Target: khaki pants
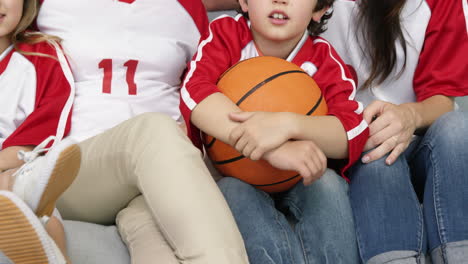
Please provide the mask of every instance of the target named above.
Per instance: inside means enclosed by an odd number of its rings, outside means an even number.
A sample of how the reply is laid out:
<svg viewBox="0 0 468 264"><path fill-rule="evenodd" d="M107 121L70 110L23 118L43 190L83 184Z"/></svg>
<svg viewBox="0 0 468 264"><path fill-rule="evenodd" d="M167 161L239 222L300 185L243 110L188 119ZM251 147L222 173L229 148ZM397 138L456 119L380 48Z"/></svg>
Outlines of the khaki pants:
<svg viewBox="0 0 468 264"><path fill-rule="evenodd" d="M82 154L82 164L76 180L64 194L58 204L59 210L66 219L86 221L104 224L113 223L117 213L128 205L131 200L141 193L150 209L155 224L173 251L179 263L248 263L247 257L242 239L228 206L202 160L200 151L194 147L182 131L172 119L160 114L148 113L129 120L99 135L80 143ZM148 258L140 263L171 263Z"/></svg>

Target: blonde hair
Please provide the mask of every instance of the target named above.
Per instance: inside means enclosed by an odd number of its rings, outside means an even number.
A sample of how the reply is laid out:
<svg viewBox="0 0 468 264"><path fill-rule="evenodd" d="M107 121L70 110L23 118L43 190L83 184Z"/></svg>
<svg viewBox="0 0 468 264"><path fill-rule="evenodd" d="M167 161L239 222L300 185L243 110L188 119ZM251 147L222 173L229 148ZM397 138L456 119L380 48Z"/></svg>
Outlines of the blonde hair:
<svg viewBox="0 0 468 264"><path fill-rule="evenodd" d="M12 33L10 39L13 46L17 51L23 54L28 55L33 55L49 57L54 59L58 59L57 58L48 54L39 53L33 52L26 52L19 49L19 44L34 44L46 41L50 43L60 43L61 39L55 36L50 35L46 34L33 30L32 25L37 15L38 11L38 0L24 0L23 7L23 11L21 19L16 27Z"/></svg>

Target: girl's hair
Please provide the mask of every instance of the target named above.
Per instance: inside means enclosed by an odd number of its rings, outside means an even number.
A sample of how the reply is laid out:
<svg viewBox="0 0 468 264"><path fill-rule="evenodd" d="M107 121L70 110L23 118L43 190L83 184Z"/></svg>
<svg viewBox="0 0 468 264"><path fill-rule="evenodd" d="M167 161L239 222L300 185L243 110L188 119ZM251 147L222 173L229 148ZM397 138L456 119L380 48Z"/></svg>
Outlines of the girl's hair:
<svg viewBox="0 0 468 264"><path fill-rule="evenodd" d="M331 18L333 12L331 8L330 10L325 13L322 17L320 21L321 22L316 22L313 20L311 20L307 28L310 35L316 36L317 35L326 31L326 25L329 18ZM315 12L327 7L332 7L333 4L335 0L318 0L314 11ZM244 17L249 18L248 13L243 12L240 10Z"/></svg>
<svg viewBox="0 0 468 264"><path fill-rule="evenodd" d="M406 61L407 49L401 25L400 15L407 0L361 0L359 3L358 28L356 32L358 38L363 37L362 41L366 44L366 53L363 49L363 54L368 54L372 64L369 78L364 82L363 87L368 88L375 82L380 85L390 74L395 68L397 61L397 53L396 48L398 42L402 46L404 54L404 63L399 73L400 75L406 66Z"/></svg>
<svg viewBox="0 0 468 264"><path fill-rule="evenodd" d="M32 27L32 23L33 24L38 12L38 0L24 0L23 7L23 12L22 17L18 24L14 30L11 35L11 42L16 50L22 54L31 55L36 55L50 57L56 59L56 58L52 56L47 54L28 52L23 51L19 49L19 44L23 43L28 44L34 44L45 41L50 42L54 42L58 43L61 41L60 38L35 31Z"/></svg>

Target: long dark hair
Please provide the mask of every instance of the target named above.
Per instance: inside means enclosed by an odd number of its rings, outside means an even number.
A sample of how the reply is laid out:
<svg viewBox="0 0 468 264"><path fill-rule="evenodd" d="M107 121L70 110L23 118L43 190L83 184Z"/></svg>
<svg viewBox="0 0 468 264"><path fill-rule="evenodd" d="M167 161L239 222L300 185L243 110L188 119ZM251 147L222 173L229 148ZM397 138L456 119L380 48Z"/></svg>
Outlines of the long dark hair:
<svg viewBox="0 0 468 264"><path fill-rule="evenodd" d="M362 37L365 44L366 51L363 53L368 55L372 65L369 78L364 82L363 87L366 88L375 83L380 84L389 76L396 66L397 60L397 53L396 48L398 43L402 46L404 53L404 63L399 73L400 75L406 66L406 61L407 49L401 23L400 14L407 0L361 0L359 4L358 29L357 31L358 37Z"/></svg>

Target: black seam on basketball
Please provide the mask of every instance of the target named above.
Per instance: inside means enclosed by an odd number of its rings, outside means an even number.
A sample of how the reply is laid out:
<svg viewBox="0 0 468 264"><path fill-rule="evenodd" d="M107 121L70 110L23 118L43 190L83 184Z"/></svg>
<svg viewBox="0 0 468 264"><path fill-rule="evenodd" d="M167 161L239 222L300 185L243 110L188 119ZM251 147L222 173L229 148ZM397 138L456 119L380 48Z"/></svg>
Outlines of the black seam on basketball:
<svg viewBox="0 0 468 264"><path fill-rule="evenodd" d="M205 148L207 149L211 148L214 144L216 140L217 139L213 137L211 141L207 144L205 144Z"/></svg>
<svg viewBox="0 0 468 264"><path fill-rule="evenodd" d="M322 101L323 99L323 94L321 93L320 97L316 104L313 107L306 115L309 115L313 113L318 107Z"/></svg>
<svg viewBox="0 0 468 264"><path fill-rule="evenodd" d="M257 90L264 85L269 82L283 75L291 73L300 73L307 74L306 72L299 70L291 70L293 71L289 71L281 72L269 77L256 85L245 94L239 100L236 104L238 106L248 97Z"/></svg>
<svg viewBox="0 0 468 264"><path fill-rule="evenodd" d="M285 180L274 183L268 184L252 184L250 185L261 187L270 186L283 183L294 179L300 176L299 174L298 174L294 176Z"/></svg>
<svg viewBox="0 0 468 264"><path fill-rule="evenodd" d="M213 161L214 164L219 165L227 164L228 163L237 161L242 159L246 157L242 155L240 156L226 160L217 161Z"/></svg>

